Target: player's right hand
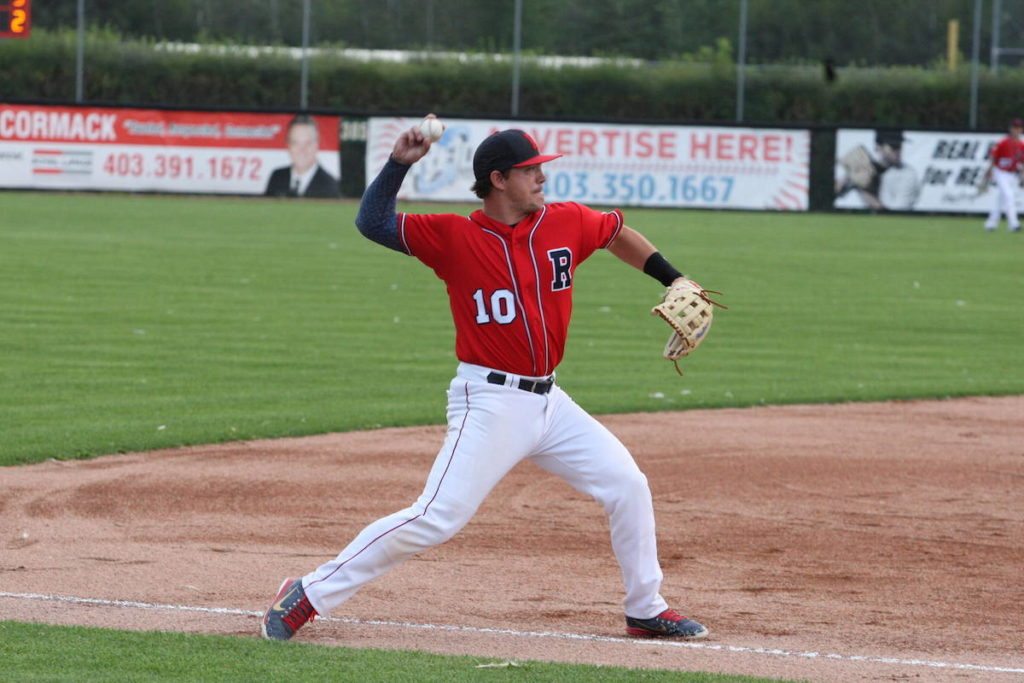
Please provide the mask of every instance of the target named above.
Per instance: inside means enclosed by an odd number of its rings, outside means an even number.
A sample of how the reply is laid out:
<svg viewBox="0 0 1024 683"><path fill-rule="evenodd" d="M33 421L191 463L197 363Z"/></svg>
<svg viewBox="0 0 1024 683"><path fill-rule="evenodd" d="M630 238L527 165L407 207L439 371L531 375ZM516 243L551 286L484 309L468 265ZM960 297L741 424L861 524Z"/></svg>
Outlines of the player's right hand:
<svg viewBox="0 0 1024 683"><path fill-rule="evenodd" d="M426 155L431 146L431 142L423 135L417 125L400 134L393 147L392 158L397 162L408 165L413 164Z"/></svg>

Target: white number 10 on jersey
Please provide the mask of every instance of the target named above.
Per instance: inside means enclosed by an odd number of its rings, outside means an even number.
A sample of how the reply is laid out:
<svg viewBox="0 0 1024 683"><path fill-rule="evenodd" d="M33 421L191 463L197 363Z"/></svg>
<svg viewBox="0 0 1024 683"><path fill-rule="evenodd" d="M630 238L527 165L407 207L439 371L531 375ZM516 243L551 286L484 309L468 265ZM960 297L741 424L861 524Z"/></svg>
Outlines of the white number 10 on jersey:
<svg viewBox="0 0 1024 683"><path fill-rule="evenodd" d="M482 325L494 321L500 324L510 324L516 317L514 293L506 289L500 289L493 292L488 303L482 289L477 289L472 295L476 305L476 322Z"/></svg>

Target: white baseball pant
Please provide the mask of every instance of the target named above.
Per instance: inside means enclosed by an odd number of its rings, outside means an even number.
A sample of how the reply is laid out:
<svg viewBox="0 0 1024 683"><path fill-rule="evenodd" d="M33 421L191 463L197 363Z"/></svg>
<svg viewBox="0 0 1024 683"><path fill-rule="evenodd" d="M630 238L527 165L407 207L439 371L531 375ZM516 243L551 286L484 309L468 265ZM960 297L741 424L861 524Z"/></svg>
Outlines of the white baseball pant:
<svg viewBox="0 0 1024 683"><path fill-rule="evenodd" d="M998 190L984 227L990 230L995 229L999 224L1001 212L1006 214L1009 229L1015 229L1020 227L1016 204L1016 195L1019 184L1019 175L1015 172L1011 172L997 168L993 169L993 177Z"/></svg>
<svg viewBox="0 0 1024 683"><path fill-rule="evenodd" d="M522 459L527 458L602 504L609 520L612 548L620 567L626 592L624 606L626 615L648 619L668 608L659 591L663 575L658 563L653 506L647 480L621 442L556 385L544 395L486 382L490 369L461 362L448 390L447 435L429 474L423 493L412 506L369 524L336 558L303 577L305 592L316 611L324 616L354 595L367 582L383 574L415 554L449 540L468 523L493 487Z"/></svg>

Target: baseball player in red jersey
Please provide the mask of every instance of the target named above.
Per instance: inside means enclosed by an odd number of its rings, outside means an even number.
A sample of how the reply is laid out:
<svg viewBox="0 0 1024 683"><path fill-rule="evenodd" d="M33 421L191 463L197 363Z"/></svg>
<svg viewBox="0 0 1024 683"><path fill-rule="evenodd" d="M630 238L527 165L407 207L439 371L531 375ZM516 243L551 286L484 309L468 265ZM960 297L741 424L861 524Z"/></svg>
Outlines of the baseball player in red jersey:
<svg viewBox="0 0 1024 683"><path fill-rule="evenodd" d="M1001 140L992 150L990 163L984 175L982 187L987 187L990 180L994 178L998 192L984 226L987 231L995 231L999 223L1001 212L1006 214L1009 231L1020 232L1020 225L1016 205L1017 188L1021 183L1021 172L1024 161L1024 143L1021 139L1024 123L1021 119L1014 119L1009 126L1009 135Z"/></svg>
<svg viewBox="0 0 1024 683"><path fill-rule="evenodd" d="M596 499L608 515L612 547L625 585L626 630L631 635L701 638L709 633L703 625L672 611L659 593L662 575L657 556L654 512L647 480L621 442L568 396L555 381L555 369L562 358L570 318L575 269L600 247L668 285L681 276L641 234L624 225L620 211L599 212L577 203L545 204L543 164L561 155L542 155L535 141L522 130L506 130L487 137L474 154L474 191L484 206L468 216L449 214L414 215L395 212L396 196L409 167L428 153L431 144L416 127L401 134L386 165L364 193L356 223L365 237L419 259L446 283L456 332L457 371L448 388L448 433L428 476L422 495L409 507L368 525L338 556L303 577L285 580L261 623L265 638L286 641L312 617L329 613L350 598L365 584L417 553L447 541L468 523L489 492L524 457Z"/></svg>

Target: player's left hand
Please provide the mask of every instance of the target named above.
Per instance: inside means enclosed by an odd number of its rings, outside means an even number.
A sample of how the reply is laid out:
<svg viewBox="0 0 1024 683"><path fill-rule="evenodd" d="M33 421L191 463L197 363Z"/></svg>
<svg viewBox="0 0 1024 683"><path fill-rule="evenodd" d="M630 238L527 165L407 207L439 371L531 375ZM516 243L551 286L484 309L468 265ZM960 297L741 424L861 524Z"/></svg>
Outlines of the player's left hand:
<svg viewBox="0 0 1024 683"><path fill-rule="evenodd" d="M714 306L727 307L710 299L708 293L721 294L712 290L706 290L694 281L683 278L679 278L670 285L663 298L663 302L652 309L650 314L659 316L669 324L672 330L663 352L663 357L674 362L677 372L681 373L678 364L679 359L688 355L702 343L711 327Z"/></svg>

